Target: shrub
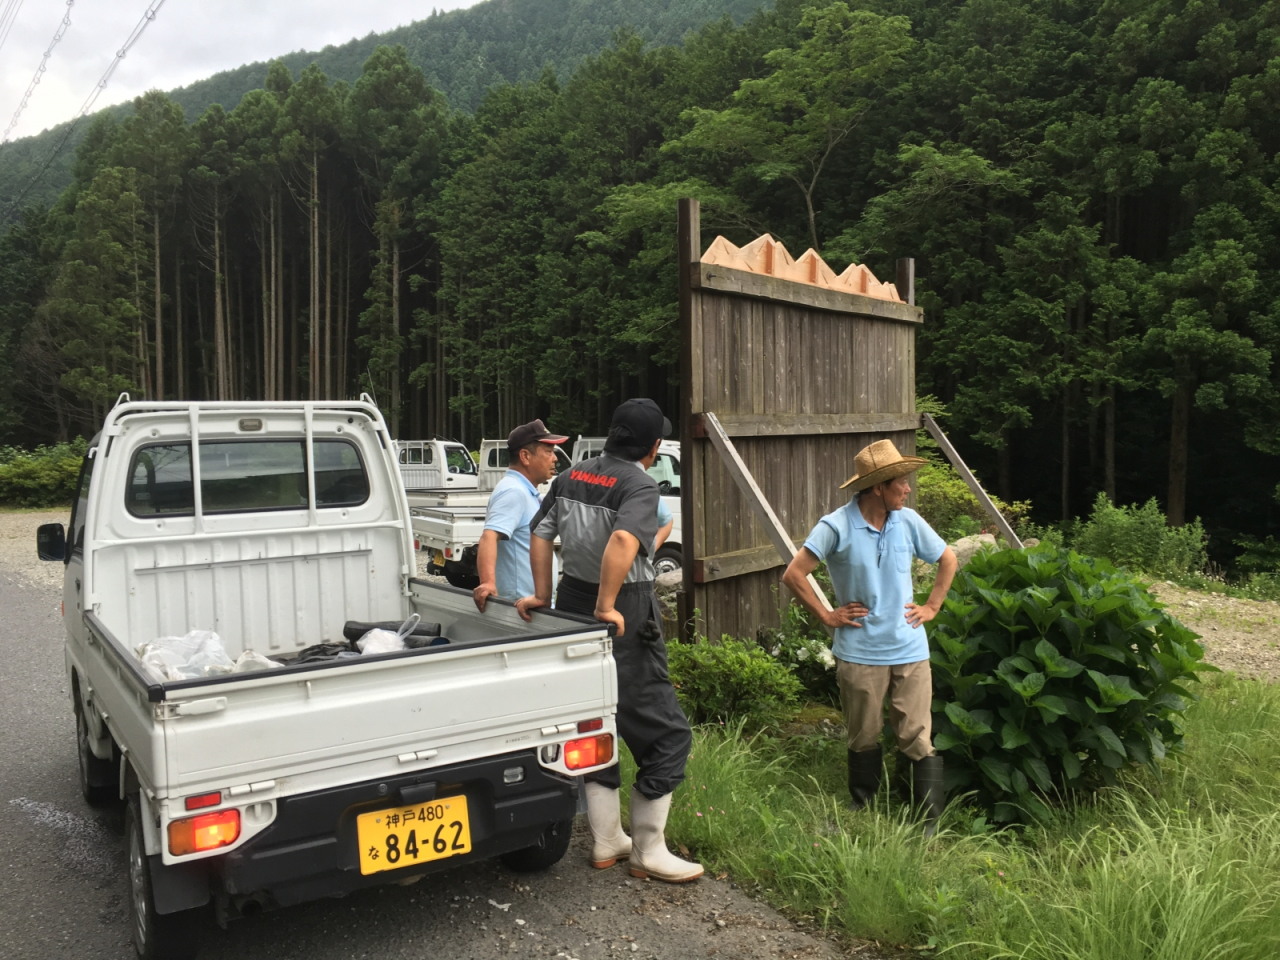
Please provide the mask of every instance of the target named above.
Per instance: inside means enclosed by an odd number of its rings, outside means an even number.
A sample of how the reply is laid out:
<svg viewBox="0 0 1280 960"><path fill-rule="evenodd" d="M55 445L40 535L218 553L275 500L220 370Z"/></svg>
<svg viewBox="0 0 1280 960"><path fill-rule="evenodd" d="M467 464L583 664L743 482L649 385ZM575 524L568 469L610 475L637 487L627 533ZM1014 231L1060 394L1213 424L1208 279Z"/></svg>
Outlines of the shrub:
<svg viewBox="0 0 1280 960"><path fill-rule="evenodd" d="M1274 574L1280 570L1280 542L1270 535L1261 541L1254 537L1247 535L1233 542L1243 550L1235 560L1234 565L1244 575L1260 574Z"/></svg>
<svg viewBox="0 0 1280 960"><path fill-rule="evenodd" d="M686 714L693 724L740 721L753 730L768 726L787 718L794 713L801 691L801 683L785 665L773 659L758 645L724 636L718 643L707 640L692 644L668 643L668 654L670 675Z"/></svg>
<svg viewBox="0 0 1280 960"><path fill-rule="evenodd" d="M1117 507L1103 494L1099 494L1089 520L1081 527L1072 545L1083 554L1106 558L1118 566L1161 576L1174 576L1197 572L1203 568L1207 560L1206 546L1207 536L1198 519L1181 527L1169 527L1154 498L1141 507L1134 505Z"/></svg>
<svg viewBox="0 0 1280 960"><path fill-rule="evenodd" d="M1048 543L1034 548L980 554L960 572L930 632L934 685L934 745L946 758L948 788L970 791L1001 821L1048 815L1042 797L1061 791L1117 784L1116 773L1129 764L1152 765L1183 740L1177 717L1195 697L1182 684L1207 666L1195 634L1168 615L1138 583L1103 559L1087 558Z"/></svg>
<svg viewBox="0 0 1280 960"><path fill-rule="evenodd" d="M962 537L984 532L999 533L995 525L956 471L948 464L931 462L915 473L916 511L946 540L950 543ZM1030 511L1030 502L1024 501L1007 504L992 495L992 502L1015 528Z"/></svg>
<svg viewBox="0 0 1280 960"><path fill-rule="evenodd" d="M784 623L782 629L762 628L758 635L758 642L777 661L788 669L798 680L806 696L816 702L834 705L839 703L839 693L836 675L836 662L830 647L830 639L820 627L814 630L808 622L812 618L795 602L784 612Z"/></svg>
<svg viewBox="0 0 1280 960"><path fill-rule="evenodd" d="M53 446L40 446L28 451L13 447L0 448L0 504L9 506L42 507L69 505L75 494L81 465L88 444L82 437L74 441Z"/></svg>

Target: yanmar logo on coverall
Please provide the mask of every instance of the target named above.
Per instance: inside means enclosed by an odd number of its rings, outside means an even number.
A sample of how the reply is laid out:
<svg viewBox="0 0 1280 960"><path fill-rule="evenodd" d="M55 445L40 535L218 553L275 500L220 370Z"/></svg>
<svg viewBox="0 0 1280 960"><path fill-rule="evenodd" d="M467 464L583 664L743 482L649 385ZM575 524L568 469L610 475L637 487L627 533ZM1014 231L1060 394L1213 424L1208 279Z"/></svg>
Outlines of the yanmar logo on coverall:
<svg viewBox="0 0 1280 960"><path fill-rule="evenodd" d="M570 474L571 479L581 481L590 484L602 486L608 488L612 488L618 481L617 476L604 476L588 473L578 469L573 469Z"/></svg>

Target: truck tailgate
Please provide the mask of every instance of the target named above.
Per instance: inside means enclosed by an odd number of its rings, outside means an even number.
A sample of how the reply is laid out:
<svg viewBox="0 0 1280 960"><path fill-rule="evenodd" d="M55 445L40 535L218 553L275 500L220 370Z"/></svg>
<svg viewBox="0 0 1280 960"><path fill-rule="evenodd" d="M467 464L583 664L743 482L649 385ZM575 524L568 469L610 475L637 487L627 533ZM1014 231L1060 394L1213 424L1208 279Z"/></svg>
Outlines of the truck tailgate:
<svg viewBox="0 0 1280 960"><path fill-rule="evenodd" d="M168 795L180 795L196 789L229 788L271 780L289 793L282 779L294 778L298 789L407 772L534 745L546 725L610 715L617 701L611 642L598 626L563 630L556 635L471 646L437 647L374 661L349 660L310 671L269 671L184 689L166 689L165 732Z"/></svg>

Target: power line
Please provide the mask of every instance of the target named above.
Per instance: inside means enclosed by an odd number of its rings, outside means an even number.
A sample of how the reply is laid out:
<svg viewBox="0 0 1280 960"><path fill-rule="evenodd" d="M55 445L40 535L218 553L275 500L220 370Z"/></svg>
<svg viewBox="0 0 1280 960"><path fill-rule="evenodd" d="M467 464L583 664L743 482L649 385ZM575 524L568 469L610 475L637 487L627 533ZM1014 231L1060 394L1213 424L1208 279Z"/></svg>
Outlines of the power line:
<svg viewBox="0 0 1280 960"><path fill-rule="evenodd" d="M0 48L2 48L11 30L24 1L25 0L8 0L0 14Z"/></svg>
<svg viewBox="0 0 1280 960"><path fill-rule="evenodd" d="M150 23L154 20L166 0L152 0L136 26L116 53L112 61L76 115L68 125L66 131L56 146L17 197L9 204L0 220L7 220L19 206L65 146L79 122L90 111L122 60L141 37Z"/></svg>
<svg viewBox="0 0 1280 960"><path fill-rule="evenodd" d="M75 0L66 0L67 11L61 20L51 41L44 53L40 63L8 126L0 138L0 142L8 141L10 135L18 123L21 116L47 68L47 64L55 48L71 25L71 13Z"/></svg>

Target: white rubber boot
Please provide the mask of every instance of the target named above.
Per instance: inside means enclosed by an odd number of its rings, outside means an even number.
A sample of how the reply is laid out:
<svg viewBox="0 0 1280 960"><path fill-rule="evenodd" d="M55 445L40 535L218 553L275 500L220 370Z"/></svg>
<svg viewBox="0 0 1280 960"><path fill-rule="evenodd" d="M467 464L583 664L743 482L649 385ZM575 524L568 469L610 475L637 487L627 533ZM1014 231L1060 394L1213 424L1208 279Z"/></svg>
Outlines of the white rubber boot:
<svg viewBox="0 0 1280 960"><path fill-rule="evenodd" d="M587 802L587 817L593 840L591 863L597 870L614 866L617 861L629 859L632 849L632 840L622 831L620 811L619 791L594 782L587 782L585 786Z"/></svg>
<svg viewBox="0 0 1280 960"><path fill-rule="evenodd" d="M631 791L631 826L634 843L629 868L631 876L644 879L652 878L672 883L682 883L695 880L704 873L701 864L687 862L671 854L666 845L664 833L672 798L670 793L656 800L648 800L637 789Z"/></svg>

